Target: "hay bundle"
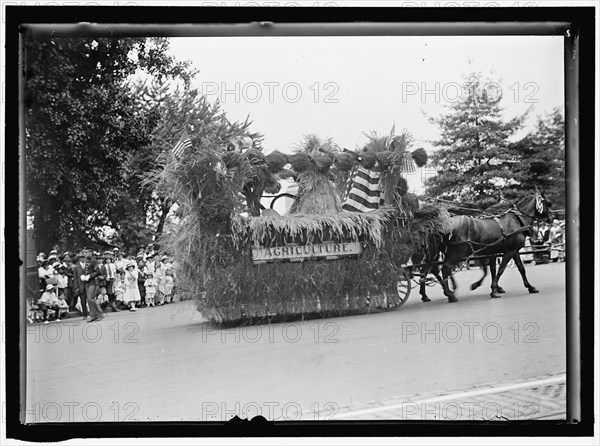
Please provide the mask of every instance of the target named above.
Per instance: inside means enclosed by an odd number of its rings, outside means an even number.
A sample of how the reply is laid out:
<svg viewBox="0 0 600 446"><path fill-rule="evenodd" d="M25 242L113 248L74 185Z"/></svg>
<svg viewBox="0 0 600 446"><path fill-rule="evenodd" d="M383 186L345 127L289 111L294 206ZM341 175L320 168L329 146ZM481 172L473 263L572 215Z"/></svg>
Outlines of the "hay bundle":
<svg viewBox="0 0 600 446"><path fill-rule="evenodd" d="M264 192L271 194L278 194L281 189L281 185L277 180L275 177L271 176L264 182Z"/></svg>
<svg viewBox="0 0 600 446"><path fill-rule="evenodd" d="M406 178L400 177L397 184L397 191L400 196L404 196L408 191L408 186Z"/></svg>
<svg viewBox="0 0 600 446"><path fill-rule="evenodd" d="M254 149L248 149L243 155L247 158L251 165L255 165L264 164L265 162L265 156L260 150Z"/></svg>
<svg viewBox="0 0 600 446"><path fill-rule="evenodd" d="M422 167L426 165L428 158L428 156L426 152L423 148L419 148L412 152L412 157L418 167Z"/></svg>
<svg viewBox="0 0 600 446"><path fill-rule="evenodd" d="M364 148L364 151L368 151L377 153L382 152L388 150L389 142L389 138L385 136L378 136L376 131L372 131L366 134L369 140Z"/></svg>
<svg viewBox="0 0 600 446"><path fill-rule="evenodd" d="M230 169L231 168L239 167L242 163L243 155L237 152L230 151L223 153L222 158L223 162L226 168Z"/></svg>
<svg viewBox="0 0 600 446"><path fill-rule="evenodd" d="M267 164L272 172L280 172L289 161L288 155L276 150L265 156L265 160Z"/></svg>
<svg viewBox="0 0 600 446"><path fill-rule="evenodd" d="M415 246L422 246L427 247L432 235L439 237L445 234L449 234L452 230L451 215L445 207L439 206L434 206L429 204L425 204L414 212L414 218L409 221L409 228Z"/></svg>
<svg viewBox="0 0 600 446"><path fill-rule="evenodd" d="M306 135L298 146L295 154L290 157L290 162L298 174L296 180L298 184L298 195L289 213L316 214L341 212L341 198L336 187L332 182L333 178L329 171L335 156L340 151L331 138L322 139L316 135Z"/></svg>
<svg viewBox="0 0 600 446"><path fill-rule="evenodd" d="M298 196L290 209L290 214L334 214L342 211L342 205L340 196L335 186L325 177L303 174L298 180Z"/></svg>
<svg viewBox="0 0 600 446"><path fill-rule="evenodd" d="M419 210L420 206L419 199L415 194L411 193L405 193L402 197L402 205L404 210L408 215L413 216Z"/></svg>
<svg viewBox="0 0 600 446"><path fill-rule="evenodd" d="M336 168L344 172L350 171L355 165L357 157L355 154L343 152L336 154L334 163Z"/></svg>
<svg viewBox="0 0 600 446"><path fill-rule="evenodd" d="M263 245L268 246L274 243L274 241L293 240L298 243L316 243L325 240L349 240L354 241L363 240L368 241L377 248L381 248L385 243L385 232L387 223L392 220L394 211L390 208L385 207L369 213L361 213L341 211L337 213L316 215L312 214L298 214L281 216L276 218L263 216L249 219L239 217L232 220L232 228L233 240L236 246Z"/></svg>
<svg viewBox="0 0 600 446"><path fill-rule="evenodd" d="M383 171L389 168L392 162L393 158L393 152L389 150L385 150L385 151L378 152L376 153L377 159Z"/></svg>
<svg viewBox="0 0 600 446"><path fill-rule="evenodd" d="M433 221L438 220L444 220L451 217L449 213L444 207L438 206L434 206L430 204L424 204L415 214L416 219Z"/></svg>
<svg viewBox="0 0 600 446"><path fill-rule="evenodd" d="M333 159L334 159L332 155L328 153L316 153L312 156L316 164L317 169L320 174L324 174L328 172L329 168L333 165Z"/></svg>
<svg viewBox="0 0 600 446"><path fill-rule="evenodd" d="M362 165L362 166L369 170L373 168L377 162L377 157L374 151L364 151L359 154L358 160Z"/></svg>
<svg viewBox="0 0 600 446"><path fill-rule="evenodd" d="M298 152L289 156L289 162L294 170L299 173L303 173L311 168L311 160L308 154L303 152Z"/></svg>

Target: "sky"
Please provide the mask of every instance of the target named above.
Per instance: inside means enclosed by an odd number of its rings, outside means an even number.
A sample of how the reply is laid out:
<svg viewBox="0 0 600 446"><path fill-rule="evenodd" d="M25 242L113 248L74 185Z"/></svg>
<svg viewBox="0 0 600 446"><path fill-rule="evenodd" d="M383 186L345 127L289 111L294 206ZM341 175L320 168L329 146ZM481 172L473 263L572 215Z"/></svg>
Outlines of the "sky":
<svg viewBox="0 0 600 446"><path fill-rule="evenodd" d="M437 127L427 118L438 116L462 94L468 93L462 75L472 71L481 71L496 82L489 84L487 91L495 95L501 94L500 104L507 119L531 110L527 123L531 126L539 115L564 105L563 38L556 36L378 36L304 37L251 37L171 38L171 52L178 60L190 60L198 73L193 83L211 101L219 99L230 120L243 120L248 116L253 123L252 130L264 134L264 153L276 150L291 153L304 135L312 133L331 138L340 146L352 150L361 147L367 140L365 133L373 131L386 136L394 125L397 133L403 129L410 131L417 141L414 148L423 147L431 154L433 141L438 135ZM417 193L422 191L422 178L427 172L419 172L409 179L409 186Z"/></svg>

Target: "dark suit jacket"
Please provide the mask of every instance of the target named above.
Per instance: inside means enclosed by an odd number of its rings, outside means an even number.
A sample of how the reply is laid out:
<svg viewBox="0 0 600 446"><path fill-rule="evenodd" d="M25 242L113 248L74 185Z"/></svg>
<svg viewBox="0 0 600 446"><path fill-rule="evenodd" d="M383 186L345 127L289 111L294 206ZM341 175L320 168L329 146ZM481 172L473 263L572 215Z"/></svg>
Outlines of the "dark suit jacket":
<svg viewBox="0 0 600 446"><path fill-rule="evenodd" d="M102 275L101 267L100 263L96 259L92 259L90 262L86 263L85 274L90 276L88 281L86 283L87 286L92 285L96 285L98 281L97 277Z"/></svg>
<svg viewBox="0 0 600 446"><path fill-rule="evenodd" d="M96 284L96 277L101 274L100 266L96 260L92 259L91 261L86 263L85 270L82 266L81 261L77 262L73 267L74 275L74 285L76 289L78 289L79 295L85 291L85 286ZM90 279L84 283L81 279L82 275L90 275Z"/></svg>
<svg viewBox="0 0 600 446"><path fill-rule="evenodd" d="M77 295L83 294L84 290L84 286L83 282L80 277L85 273L81 265L80 260L72 265L73 275L73 286Z"/></svg>
<svg viewBox="0 0 600 446"><path fill-rule="evenodd" d="M75 287L74 282L74 278L73 265L72 265L64 268L64 273L68 280L68 285L70 288L74 288Z"/></svg>

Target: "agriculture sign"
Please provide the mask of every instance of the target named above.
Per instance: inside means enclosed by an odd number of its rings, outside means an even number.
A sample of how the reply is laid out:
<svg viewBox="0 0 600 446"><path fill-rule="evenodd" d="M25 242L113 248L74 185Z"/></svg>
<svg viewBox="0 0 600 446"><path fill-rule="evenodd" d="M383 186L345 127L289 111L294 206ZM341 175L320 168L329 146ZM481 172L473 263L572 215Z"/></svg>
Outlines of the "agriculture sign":
<svg viewBox="0 0 600 446"><path fill-rule="evenodd" d="M291 245L271 247L267 248L263 247L252 247L252 258L254 263L260 263L285 260L294 261L300 261L310 259L324 258L328 260L336 259L343 256L359 255L362 249L359 242L328 242L328 243L309 245Z"/></svg>

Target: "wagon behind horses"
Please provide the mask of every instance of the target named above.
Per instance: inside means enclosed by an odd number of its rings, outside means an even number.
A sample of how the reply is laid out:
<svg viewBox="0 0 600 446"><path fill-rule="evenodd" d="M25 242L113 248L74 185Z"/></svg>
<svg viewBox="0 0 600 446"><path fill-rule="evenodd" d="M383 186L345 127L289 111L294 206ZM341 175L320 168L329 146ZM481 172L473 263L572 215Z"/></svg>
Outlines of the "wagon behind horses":
<svg viewBox="0 0 600 446"><path fill-rule="evenodd" d="M448 281L459 262L473 256L487 256L502 255L502 259L497 275L494 261L489 261L492 276L491 297L497 298L503 290L498 286L498 282L509 261L513 259L521 274L524 285L532 293L538 293L537 289L528 282L523 264L518 251L525 245L526 235L530 235L533 222L540 219L552 222L551 203L541 194L537 192L532 195L518 200L511 209L499 216L488 218L475 218L468 216L453 216L450 221L452 229L448 235L437 235L436 240L441 246L428 252L428 258L424 268L425 274L431 271L437 274L437 256L440 251L445 249L444 261L441 270L443 278L442 285L450 303L458 301L454 293L448 285ZM426 301L424 290L424 282L421 281L421 293ZM472 285L474 290L481 284L481 280ZM485 272L486 262L484 258L483 266Z"/></svg>

